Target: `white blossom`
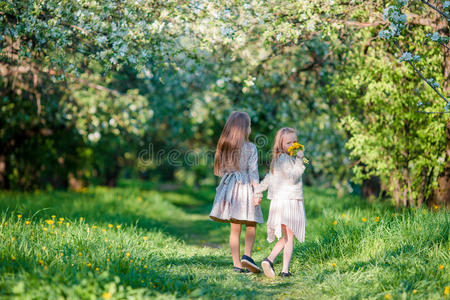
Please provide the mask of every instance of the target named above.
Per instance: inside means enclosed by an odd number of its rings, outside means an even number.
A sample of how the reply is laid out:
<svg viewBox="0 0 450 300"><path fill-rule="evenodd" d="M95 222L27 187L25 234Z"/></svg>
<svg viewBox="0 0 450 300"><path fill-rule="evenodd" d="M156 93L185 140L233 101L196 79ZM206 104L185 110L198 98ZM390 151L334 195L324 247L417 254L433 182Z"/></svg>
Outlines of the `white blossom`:
<svg viewBox="0 0 450 300"><path fill-rule="evenodd" d="M435 32L431 35L430 36L431 40L436 41L438 41L440 37L439 33L437 32Z"/></svg>
<svg viewBox="0 0 450 300"><path fill-rule="evenodd" d="M440 86L438 82L436 82L434 78L430 78L429 77L428 82L431 86L435 88L439 88Z"/></svg>
<svg viewBox="0 0 450 300"><path fill-rule="evenodd" d="M247 3L246 2L243 6L243 8L248 10L249 9L251 8L251 5Z"/></svg>
<svg viewBox="0 0 450 300"><path fill-rule="evenodd" d="M94 142L94 143L98 141L101 137L101 135L97 130L96 132L88 134L88 137L89 141Z"/></svg>
<svg viewBox="0 0 450 300"><path fill-rule="evenodd" d="M400 58L399 59L400 62L405 61L409 61L413 60L413 57L411 53L409 52L404 52Z"/></svg>
<svg viewBox="0 0 450 300"><path fill-rule="evenodd" d="M101 45L105 43L107 41L107 37L102 35L102 36L97 37L96 39L97 43Z"/></svg>
<svg viewBox="0 0 450 300"><path fill-rule="evenodd" d="M385 39L390 39L391 37L391 32L388 30L381 30L379 33L379 37Z"/></svg>
<svg viewBox="0 0 450 300"><path fill-rule="evenodd" d="M230 27L232 26L222 26L220 30L221 30L221 34L224 36L229 36L233 34L234 32L232 28Z"/></svg>

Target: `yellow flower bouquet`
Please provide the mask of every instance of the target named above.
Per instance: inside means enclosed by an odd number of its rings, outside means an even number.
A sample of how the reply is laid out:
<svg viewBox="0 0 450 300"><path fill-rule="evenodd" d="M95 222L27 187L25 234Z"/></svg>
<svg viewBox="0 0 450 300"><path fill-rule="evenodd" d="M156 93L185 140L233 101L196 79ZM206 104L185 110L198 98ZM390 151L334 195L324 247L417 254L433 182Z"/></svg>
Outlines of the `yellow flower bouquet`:
<svg viewBox="0 0 450 300"><path fill-rule="evenodd" d="M294 142L288 149L290 156L296 156L299 150L304 151L304 145L301 144L297 142ZM304 164L308 164L309 162L309 160L307 158L303 157L303 160Z"/></svg>

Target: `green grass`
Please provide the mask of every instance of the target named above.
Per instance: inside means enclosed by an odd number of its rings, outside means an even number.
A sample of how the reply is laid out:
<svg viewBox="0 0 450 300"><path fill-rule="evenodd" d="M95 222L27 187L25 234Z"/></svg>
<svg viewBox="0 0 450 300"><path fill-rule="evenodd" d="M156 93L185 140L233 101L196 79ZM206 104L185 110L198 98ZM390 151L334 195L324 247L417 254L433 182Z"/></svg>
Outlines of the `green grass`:
<svg viewBox="0 0 450 300"><path fill-rule="evenodd" d="M348 195L338 199L334 190L305 188L305 202L307 218L306 243L296 243L291 266L292 278L271 280L262 276L236 274L232 272L232 263L227 244L229 225L212 222L207 218L214 196L214 187L205 187L199 190L184 188L169 192L162 192L151 186L131 184L126 182L119 188L93 187L82 193L56 191L36 193L0 192L0 215L0 298L52 299L61 298L95 299L110 296L114 298L229 298L364 299L385 299L386 295L392 299L442 299L450 282L449 214L446 210L429 211L425 209L416 209L398 212L386 204L370 204L360 198ZM269 254L272 246L266 242L265 224L258 227L253 257L259 262ZM263 200L263 212L267 219L269 200ZM276 272L281 270L281 255L275 263ZM58 225L59 218L65 219Z"/></svg>

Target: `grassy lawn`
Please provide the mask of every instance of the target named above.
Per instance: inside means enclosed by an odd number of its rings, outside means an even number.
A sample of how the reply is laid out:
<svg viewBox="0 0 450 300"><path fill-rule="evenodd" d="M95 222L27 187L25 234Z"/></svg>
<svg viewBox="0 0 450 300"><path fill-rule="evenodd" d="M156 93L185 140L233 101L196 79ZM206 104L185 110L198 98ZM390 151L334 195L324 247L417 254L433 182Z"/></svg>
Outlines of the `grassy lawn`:
<svg viewBox="0 0 450 300"><path fill-rule="evenodd" d="M292 278L269 280L263 276L235 274L232 270L232 263L227 244L229 225L212 222L208 218L215 191L214 187L198 189L184 188L165 193L149 186L124 182L117 188L92 187L82 192L42 192L34 193L0 192L0 215L0 298L52 299L61 298L95 299L100 298L185 298L330 299L441 299L450 296L450 250L449 235L450 221L448 211L419 209L397 212L387 204L369 204L356 196L337 197L335 191L310 188L305 189L307 223L305 244L296 243L291 266ZM269 254L272 246L266 242L265 224L258 228L253 257L259 262ZM263 214L267 218L269 202L263 199ZM275 263L276 272L281 271L281 255Z"/></svg>

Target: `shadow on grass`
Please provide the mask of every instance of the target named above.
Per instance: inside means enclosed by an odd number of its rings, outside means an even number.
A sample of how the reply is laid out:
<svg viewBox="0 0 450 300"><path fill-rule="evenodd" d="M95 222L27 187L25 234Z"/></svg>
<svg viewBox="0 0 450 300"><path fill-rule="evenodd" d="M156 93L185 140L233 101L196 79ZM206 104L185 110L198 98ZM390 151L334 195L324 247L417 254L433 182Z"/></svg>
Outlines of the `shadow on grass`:
<svg viewBox="0 0 450 300"><path fill-rule="evenodd" d="M2 275L0 282L0 295L14 297L17 293L16 285L22 280L27 284L38 281L40 285L47 285L55 289L54 296L60 291L63 296L80 293L86 287L95 286L97 291L108 290L111 282L115 282L119 285L136 289L145 289L149 294L175 295L179 297L189 295L193 297L203 297L213 299L235 298L243 295L244 299L259 297L270 298L274 296L276 291L266 285L255 283L249 275L233 273L229 268L229 262L210 255L203 256L199 255L194 255L188 258L172 259L161 259L161 257L152 257L144 262L131 263L128 259L120 259L112 260L106 264L92 262L93 266L89 268L86 264L76 263L69 267L67 263L60 260L48 258L41 267L38 258L21 255L11 264L0 263L0 270L4 273L10 274L9 278ZM239 283L232 288L219 284L234 276ZM178 266L182 271L197 268L197 272L171 272L172 266ZM78 253L76 245L67 245L65 251L72 253ZM213 276L203 270L217 269ZM87 247L96 247L93 243L88 243ZM93 267L100 267L101 271L95 271ZM151 265L149 269L144 268L144 264ZM21 272L26 277L20 277ZM29 290L37 287L30 286Z"/></svg>

